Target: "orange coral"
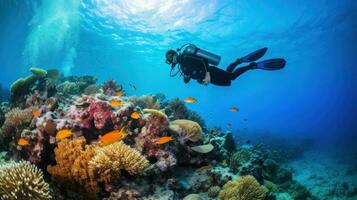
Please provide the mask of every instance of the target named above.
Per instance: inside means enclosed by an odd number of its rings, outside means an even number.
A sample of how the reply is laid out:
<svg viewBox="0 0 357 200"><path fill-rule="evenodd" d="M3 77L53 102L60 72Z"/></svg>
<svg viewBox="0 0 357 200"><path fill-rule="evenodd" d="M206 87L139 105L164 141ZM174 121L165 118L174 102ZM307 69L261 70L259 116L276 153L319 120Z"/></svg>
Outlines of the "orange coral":
<svg viewBox="0 0 357 200"><path fill-rule="evenodd" d="M84 187L91 194L96 194L99 190L98 184L91 176L92 172L88 169L88 162L94 155L94 147L91 145L86 145L85 137L80 137L72 140L64 139L58 143L58 147L55 148L55 154L57 165L53 166L48 166L47 170L52 176L56 180L63 183L78 183Z"/></svg>
<svg viewBox="0 0 357 200"><path fill-rule="evenodd" d="M100 191L99 184L101 182L108 183L113 177L117 177L119 174L121 169L127 170L132 175L136 174L144 170L149 164L148 160L137 151L122 142L118 142L102 147L94 144L90 145L86 145L85 137L80 137L72 140L66 139L61 140L55 149L55 153L57 165L47 167L47 171L52 175L54 179L63 183L76 183L84 187L90 194L90 196L94 196Z"/></svg>

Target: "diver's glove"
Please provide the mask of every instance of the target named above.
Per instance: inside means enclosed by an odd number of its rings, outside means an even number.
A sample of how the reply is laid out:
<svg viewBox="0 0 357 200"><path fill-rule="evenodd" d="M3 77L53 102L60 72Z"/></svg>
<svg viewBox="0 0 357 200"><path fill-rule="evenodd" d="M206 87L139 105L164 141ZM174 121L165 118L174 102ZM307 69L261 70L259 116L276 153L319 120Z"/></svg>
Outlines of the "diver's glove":
<svg viewBox="0 0 357 200"><path fill-rule="evenodd" d="M209 84L211 80L210 73L208 72L207 71L205 77L202 81L202 82L204 85L208 85Z"/></svg>

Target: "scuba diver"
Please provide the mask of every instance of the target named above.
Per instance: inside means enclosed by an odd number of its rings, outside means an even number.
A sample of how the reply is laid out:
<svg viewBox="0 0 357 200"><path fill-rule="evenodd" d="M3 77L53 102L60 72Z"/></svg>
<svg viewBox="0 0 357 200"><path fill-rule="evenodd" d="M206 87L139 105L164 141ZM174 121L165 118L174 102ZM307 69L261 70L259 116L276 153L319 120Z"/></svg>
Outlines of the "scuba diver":
<svg viewBox="0 0 357 200"><path fill-rule="evenodd" d="M170 76L173 77L179 74L184 77L184 82L187 83L192 79L196 80L201 84L207 85L210 83L220 86L230 86L232 80L234 80L245 72L256 69L271 70L278 70L284 68L286 62L284 59L278 58L266 60L259 62L254 62L265 54L268 48L263 48L253 52L241 58L239 58L228 66L226 70L216 67L222 58L219 56L199 48L192 44L185 44L180 49L174 50L171 49L166 52L166 63L172 66L171 67ZM236 68L241 63L249 63L247 66ZM174 73L175 66L178 66L178 71Z"/></svg>

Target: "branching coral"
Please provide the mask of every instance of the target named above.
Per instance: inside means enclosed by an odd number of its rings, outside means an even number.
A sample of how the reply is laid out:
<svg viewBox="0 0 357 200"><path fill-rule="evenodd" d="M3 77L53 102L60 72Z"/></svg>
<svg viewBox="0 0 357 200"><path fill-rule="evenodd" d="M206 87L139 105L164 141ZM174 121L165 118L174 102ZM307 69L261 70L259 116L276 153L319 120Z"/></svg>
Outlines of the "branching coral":
<svg viewBox="0 0 357 200"><path fill-rule="evenodd" d="M222 200L262 200L265 198L266 194L268 191L264 186L260 186L256 179L252 176L248 175L249 176L244 176L237 179L236 180L227 182L223 187L223 188L219 195L219 199Z"/></svg>
<svg viewBox="0 0 357 200"><path fill-rule="evenodd" d="M51 199L49 192L49 185L44 181L43 177L43 173L35 166L26 161L21 161L18 163L13 162L0 166L0 195L1 199L7 200L24 199L29 199L46 200Z"/></svg>
<svg viewBox="0 0 357 200"><path fill-rule="evenodd" d="M89 162L89 168L93 171L93 175L96 179L107 182L110 181L111 177L119 175L120 169L123 169L127 171L132 175L138 174L148 167L149 163L147 159L136 150L132 148L120 141L104 147L96 149L96 155Z"/></svg>
<svg viewBox="0 0 357 200"><path fill-rule="evenodd" d="M202 137L202 130L199 124L193 121L180 119L182 120L175 120L170 123L170 129L177 133L179 136L179 140L181 144L183 144L187 141L189 140L193 142L198 142Z"/></svg>

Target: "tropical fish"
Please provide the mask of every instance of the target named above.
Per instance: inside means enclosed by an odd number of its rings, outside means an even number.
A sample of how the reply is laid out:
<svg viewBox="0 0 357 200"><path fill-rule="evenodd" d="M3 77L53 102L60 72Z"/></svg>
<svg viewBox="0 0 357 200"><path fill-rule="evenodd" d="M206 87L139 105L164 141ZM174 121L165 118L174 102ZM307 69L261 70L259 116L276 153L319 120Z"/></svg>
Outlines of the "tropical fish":
<svg viewBox="0 0 357 200"><path fill-rule="evenodd" d="M72 133L71 129L63 129L59 131L58 131L56 135L56 140L60 140L71 136L72 134Z"/></svg>
<svg viewBox="0 0 357 200"><path fill-rule="evenodd" d="M115 96L119 97L124 96L124 93L121 89L119 92L118 90L115 94Z"/></svg>
<svg viewBox="0 0 357 200"><path fill-rule="evenodd" d="M247 118L242 119L246 122L247 120Z"/></svg>
<svg viewBox="0 0 357 200"><path fill-rule="evenodd" d="M17 143L18 143L19 146L25 146L29 145L29 144L28 140L24 139L25 138L20 138Z"/></svg>
<svg viewBox="0 0 357 200"><path fill-rule="evenodd" d="M36 108L38 109L34 109L32 112L33 116L35 117L39 117L41 114L42 113L40 109Z"/></svg>
<svg viewBox="0 0 357 200"><path fill-rule="evenodd" d="M247 131L247 127L244 127L244 130Z"/></svg>
<svg viewBox="0 0 357 200"><path fill-rule="evenodd" d="M135 119L139 119L141 117L140 113L136 112L134 112L131 114L131 118Z"/></svg>
<svg viewBox="0 0 357 200"><path fill-rule="evenodd" d="M189 97L184 100L186 103L195 103L198 101L193 97Z"/></svg>
<svg viewBox="0 0 357 200"><path fill-rule="evenodd" d="M230 128L232 128L232 124L231 123L227 123L227 127Z"/></svg>
<svg viewBox="0 0 357 200"><path fill-rule="evenodd" d="M173 140L172 136L163 136L165 137L160 137L156 142L156 144L164 144Z"/></svg>
<svg viewBox="0 0 357 200"><path fill-rule="evenodd" d="M115 99L113 99L109 101L110 106L114 107L118 107L123 105L124 103L122 101Z"/></svg>
<svg viewBox="0 0 357 200"><path fill-rule="evenodd" d="M239 111L239 108L235 107L231 107L229 110L232 112L236 112Z"/></svg>
<svg viewBox="0 0 357 200"><path fill-rule="evenodd" d="M246 144L251 144L251 141L250 140L246 140Z"/></svg>
<svg viewBox="0 0 357 200"><path fill-rule="evenodd" d="M135 91L137 89L136 86L130 83L129 86L133 88Z"/></svg>
<svg viewBox="0 0 357 200"><path fill-rule="evenodd" d="M100 142L104 145L108 145L113 143L117 141L119 141L125 138L126 134L125 130L124 129L123 127L120 131L118 130L114 130L107 133L100 138Z"/></svg>

